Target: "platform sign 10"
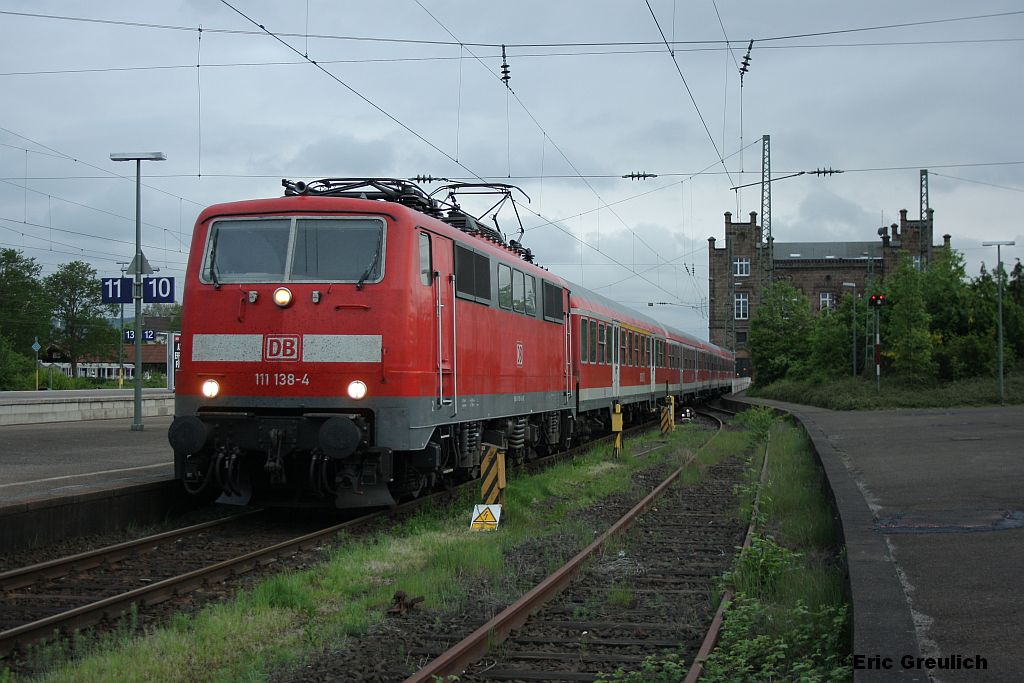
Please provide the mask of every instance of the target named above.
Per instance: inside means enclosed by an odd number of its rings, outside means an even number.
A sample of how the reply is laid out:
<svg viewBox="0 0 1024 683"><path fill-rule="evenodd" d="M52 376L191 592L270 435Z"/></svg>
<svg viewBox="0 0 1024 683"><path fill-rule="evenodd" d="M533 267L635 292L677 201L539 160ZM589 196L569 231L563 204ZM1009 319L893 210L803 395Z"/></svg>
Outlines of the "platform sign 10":
<svg viewBox="0 0 1024 683"><path fill-rule="evenodd" d="M174 277L149 277L143 279L143 303L174 303Z"/></svg>
<svg viewBox="0 0 1024 683"><path fill-rule="evenodd" d="M109 304L132 303L132 278L123 277L121 278L102 278L101 290L102 303Z"/></svg>

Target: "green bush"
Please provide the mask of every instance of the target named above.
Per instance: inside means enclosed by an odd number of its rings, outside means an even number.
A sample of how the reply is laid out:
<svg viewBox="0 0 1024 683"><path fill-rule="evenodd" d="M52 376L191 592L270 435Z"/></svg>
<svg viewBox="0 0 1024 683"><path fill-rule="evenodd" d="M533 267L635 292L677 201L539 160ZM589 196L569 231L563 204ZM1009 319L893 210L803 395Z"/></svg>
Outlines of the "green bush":
<svg viewBox="0 0 1024 683"><path fill-rule="evenodd" d="M847 614L845 606L825 606L812 612L801 602L788 609L769 608L759 600L738 594L733 602L723 627L718 645L706 662L702 680L714 683L730 683L734 681L779 681L832 682L849 681L851 672L846 657L840 653L845 652Z"/></svg>

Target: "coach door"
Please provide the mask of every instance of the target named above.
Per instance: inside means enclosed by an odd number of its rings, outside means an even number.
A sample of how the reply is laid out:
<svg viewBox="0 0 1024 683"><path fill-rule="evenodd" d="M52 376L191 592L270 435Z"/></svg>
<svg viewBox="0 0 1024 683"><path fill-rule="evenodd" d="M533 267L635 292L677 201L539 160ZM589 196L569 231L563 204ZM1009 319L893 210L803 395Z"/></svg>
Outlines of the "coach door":
<svg viewBox="0 0 1024 683"><path fill-rule="evenodd" d="M613 323L612 332L612 396L618 398L620 391L620 327L618 323Z"/></svg>
<svg viewBox="0 0 1024 683"><path fill-rule="evenodd" d="M432 233L422 232L420 237L421 259L423 260L424 236L430 240L430 256L433 272L432 283L435 314L434 346L435 352L436 393L435 408L440 409L448 406L453 416L457 411L458 387L457 378L458 364L456 350L457 323L455 308L454 244L451 239Z"/></svg>

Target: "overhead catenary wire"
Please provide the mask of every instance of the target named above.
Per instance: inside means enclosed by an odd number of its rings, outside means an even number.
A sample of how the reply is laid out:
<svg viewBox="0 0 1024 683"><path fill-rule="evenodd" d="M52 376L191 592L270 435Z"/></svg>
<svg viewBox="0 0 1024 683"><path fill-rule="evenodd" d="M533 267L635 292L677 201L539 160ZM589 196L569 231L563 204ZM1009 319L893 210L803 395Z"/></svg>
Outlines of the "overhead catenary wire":
<svg viewBox="0 0 1024 683"><path fill-rule="evenodd" d="M360 92L336 75L309 57L302 57L309 63L371 107L449 160L461 168L479 178L471 169L444 150ZM219 0L223 4L260 29L268 36L274 39L289 50L300 56L303 56L301 52L270 30L234 6L226 0Z"/></svg>
<svg viewBox="0 0 1024 683"><path fill-rule="evenodd" d="M469 53L493 76L504 84L506 97L511 94L534 124L542 133L545 143L549 142L571 168L583 181L602 205L610 211L623 226L641 240L641 242L657 256L658 252L637 235L601 196L593 186L580 172L574 163L551 137L543 126L509 84L508 66L505 60L503 47L503 55L502 72L500 76L493 71L485 62L469 49ZM422 4L419 0L415 0L418 6L444 31L461 45L464 45L455 34L435 15ZM507 179L511 179L510 155L509 151L509 163ZM506 117L507 115L507 102L506 98ZM518 201L513 203L518 206Z"/></svg>
<svg viewBox="0 0 1024 683"><path fill-rule="evenodd" d="M852 48L904 47L939 46L969 44L1024 43L1024 37L1016 38L964 39L818 44L798 45L759 45L760 50L774 50ZM190 63L172 64L105 67L0 71L0 77L36 76L168 70L190 70L196 68L196 64ZM580 57L642 55L659 55L664 53L664 49L645 49L641 50L617 50L531 53L518 51L515 56L518 60L555 57ZM463 59L459 57L438 55L419 57L363 58L323 60L316 60L320 65L450 61ZM202 69L295 66L307 66L308 62L304 60L287 61L209 62L202 64ZM673 53L728 51L727 45L685 49L674 48ZM500 53L480 55L480 59L497 59Z"/></svg>
<svg viewBox="0 0 1024 683"><path fill-rule="evenodd" d="M915 27L1002 18L1024 14L1024 10L991 13L887 24L774 36L754 37L757 42L778 41ZM176 31L199 31L199 26L192 26L62 15L1 10L0 15L117 26L128 28L137 28ZM330 34L311 34L307 32L303 33L276 32L283 38L295 38L427 45L481 47L499 48L502 43L448 41ZM570 47L625 46L650 46L663 44L656 41L568 41L545 43L521 43L505 41L507 48L547 48ZM208 27L202 30L208 33L255 36L264 35L262 31ZM673 41L672 45L722 44L723 40L707 40Z"/></svg>
<svg viewBox="0 0 1024 683"><path fill-rule="evenodd" d="M733 181L721 152L716 144L693 93L670 46L658 19L651 6L649 0L645 0L646 5L669 53L670 58L694 107L711 144L729 179L730 184L735 184Z"/></svg>

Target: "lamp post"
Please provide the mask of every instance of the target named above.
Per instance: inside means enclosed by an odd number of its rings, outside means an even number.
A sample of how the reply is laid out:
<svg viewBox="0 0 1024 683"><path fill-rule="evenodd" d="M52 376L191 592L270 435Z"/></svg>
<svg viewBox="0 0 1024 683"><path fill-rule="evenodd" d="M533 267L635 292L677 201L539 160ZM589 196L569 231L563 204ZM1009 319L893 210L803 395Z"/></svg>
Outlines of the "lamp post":
<svg viewBox="0 0 1024 683"><path fill-rule="evenodd" d="M852 288L853 292L852 313L852 356L853 376L855 379L857 374L856 369L857 341L856 328L856 283L852 282L843 282L842 285L845 288Z"/></svg>
<svg viewBox="0 0 1024 683"><path fill-rule="evenodd" d="M983 241L981 245L986 247L993 246L997 246L997 268L996 275L998 287L997 305L998 309L998 377L1000 404L1005 403L1003 363L1003 326L1002 303L1002 273L1001 246L1015 246L1015 241Z"/></svg>
<svg viewBox="0 0 1024 683"><path fill-rule="evenodd" d="M133 295L135 307L135 319L134 324L135 332L134 405L132 431L142 431L144 427L142 420L142 304L142 276L152 272L142 252L141 241L141 161L166 161L166 155L161 152L138 152L134 153L110 153L111 161L136 161L136 211L135 256L128 270L134 276Z"/></svg>

